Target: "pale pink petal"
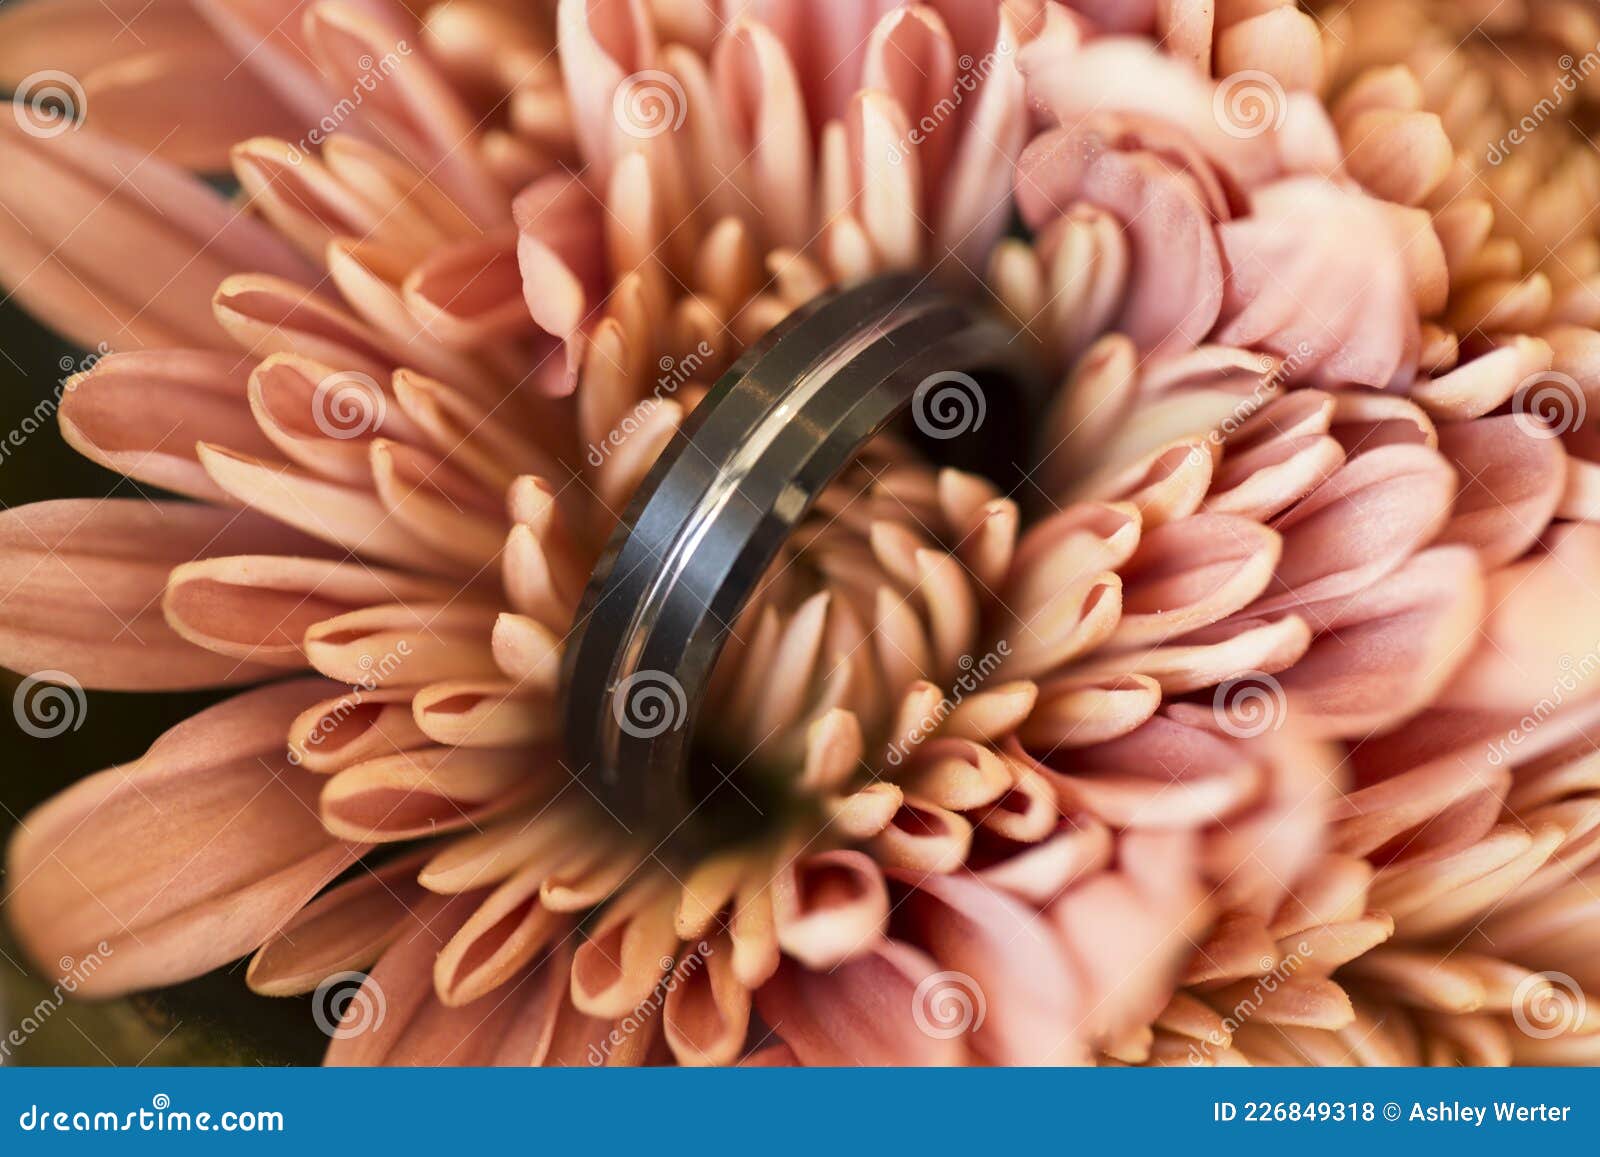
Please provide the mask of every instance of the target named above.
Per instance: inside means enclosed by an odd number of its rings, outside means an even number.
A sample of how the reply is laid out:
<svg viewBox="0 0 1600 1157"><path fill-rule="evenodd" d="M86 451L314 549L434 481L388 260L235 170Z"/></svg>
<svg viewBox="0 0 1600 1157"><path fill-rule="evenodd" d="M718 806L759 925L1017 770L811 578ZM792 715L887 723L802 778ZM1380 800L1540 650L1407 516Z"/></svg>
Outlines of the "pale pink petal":
<svg viewBox="0 0 1600 1157"><path fill-rule="evenodd" d="M1092 121L1088 127L1052 132L1037 138L1022 153L1016 195L1023 217L1037 228L1082 201L1099 206L1123 222L1131 248L1130 292L1116 325L1145 349L1182 349L1198 343L1211 330L1223 302L1223 269L1210 210L1185 175L1154 151L1137 151L1137 140L1122 149L1115 123Z"/></svg>
<svg viewBox="0 0 1600 1157"><path fill-rule="evenodd" d="M1484 581L1474 553L1459 547L1443 547L1421 552L1397 570L1339 604L1338 610L1319 624L1327 630L1280 680L1291 720L1313 732L1331 736L1360 736L1388 727L1429 703L1470 655L1485 607Z"/></svg>
<svg viewBox="0 0 1600 1157"><path fill-rule="evenodd" d="M909 889L900 910L915 942L975 990L972 998L985 1000L988 1015L971 1023L971 1046L994 1064L1051 1064L1078 1059L1081 1046L1075 1030L1086 1011L1077 970L1050 925L1032 908L967 873L925 878L897 871L894 878ZM941 1027L936 990L923 993L923 1013Z"/></svg>
<svg viewBox="0 0 1600 1157"><path fill-rule="evenodd" d="M1484 640L1456 677L1436 698L1440 707L1468 707L1521 711L1553 695L1566 704L1589 699L1600 689L1576 673L1580 656L1591 655L1600 639L1600 607L1593 596L1593 578L1600 563L1600 528L1589 524L1565 524L1551 531L1544 541L1545 550L1495 572L1489 579L1487 597L1490 613L1482 628Z"/></svg>
<svg viewBox="0 0 1600 1157"><path fill-rule="evenodd" d="M1220 225L1218 232L1229 273L1218 341L1262 348L1293 362L1297 376L1330 386L1354 384L1378 387L1409 382L1415 373L1420 339L1410 271L1403 250L1408 240L1378 202L1317 178L1296 178L1256 191L1249 215Z"/></svg>
<svg viewBox="0 0 1600 1157"><path fill-rule="evenodd" d="M961 1063L965 1049L959 1038L927 1034L914 1018L918 986L940 972L938 964L918 950L897 941L884 940L866 953L829 972L811 972L787 960L772 979L757 991L756 1000L760 1015L807 1066L949 1065Z"/></svg>
<svg viewBox="0 0 1600 1157"><path fill-rule="evenodd" d="M1445 524L1456 489L1455 473L1439 453L1416 446L1389 444L1353 458L1277 524L1283 538L1283 555L1269 592L1250 610L1253 615L1289 610L1305 610L1315 628L1320 623L1311 612L1323 603L1345 599L1396 567L1421 546L1433 539Z"/></svg>
<svg viewBox="0 0 1600 1157"><path fill-rule="evenodd" d="M1465 543L1477 549L1487 569L1504 565L1522 556L1543 533L1567 490L1568 463L1560 441L1531 430L1515 415L1442 425L1440 432L1440 450L1456 468L1462 483L1450 520L1437 541Z"/></svg>

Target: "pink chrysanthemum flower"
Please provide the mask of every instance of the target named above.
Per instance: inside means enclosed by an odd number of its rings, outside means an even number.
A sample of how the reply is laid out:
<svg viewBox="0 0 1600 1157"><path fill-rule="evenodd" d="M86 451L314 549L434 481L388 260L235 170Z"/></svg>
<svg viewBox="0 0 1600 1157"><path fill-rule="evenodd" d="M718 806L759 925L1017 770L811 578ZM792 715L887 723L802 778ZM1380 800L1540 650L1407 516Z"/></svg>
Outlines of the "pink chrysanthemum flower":
<svg viewBox="0 0 1600 1157"><path fill-rule="evenodd" d="M1574 420L1600 378L1586 276L1600 261L1552 191L1574 180L1556 143L1525 163L1566 176L1513 198L1471 151L1507 96L1482 82L1477 105L1416 75L1431 40L1380 4L1339 12L1337 37L1292 4L581 0L534 6L457 1L418 15L381 2L162 4L163 28L136 74L77 37L89 127L28 119L0 125L0 281L66 336L118 350L73 382L59 414L68 440L111 470L194 501L47 502L1 515L0 663L124 690L260 684L177 726L134 763L93 775L28 816L8 856L9 917L38 961L112 947L87 989L101 996L176 982L253 952L251 986L290 995L359 969L383 1022L337 1032L328 1060L343 1063L966 1063L1586 1059L1593 1025L1514 1037L1560 975L1585 988L1595 803L1586 728L1600 698L1600 531L1591 525L1593 426ZM699 815L624 826L567 766L555 704L561 657L586 578L628 498L719 372L784 317L828 288L896 269L924 269L1009 317L1057 390L1038 435L1043 463L1013 492L880 439L823 496L737 623L702 715ZM12 13L8 70L65 66L45 0ZM202 169L228 157L244 197L231 204L148 150ZM177 138L158 131L178 89L220 94Z"/></svg>

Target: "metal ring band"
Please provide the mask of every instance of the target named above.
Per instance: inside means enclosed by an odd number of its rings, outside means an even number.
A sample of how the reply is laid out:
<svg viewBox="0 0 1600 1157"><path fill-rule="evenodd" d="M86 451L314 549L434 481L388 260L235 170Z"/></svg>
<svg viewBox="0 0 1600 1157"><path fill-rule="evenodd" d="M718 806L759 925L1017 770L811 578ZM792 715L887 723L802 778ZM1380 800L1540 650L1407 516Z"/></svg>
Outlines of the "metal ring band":
<svg viewBox="0 0 1600 1157"><path fill-rule="evenodd" d="M717 382L655 464L624 512L589 581L563 661L561 709L569 767L625 821L680 818L691 806L687 769L697 712L730 628L773 559L815 500L875 435L910 406L929 382L965 378L983 383L977 405L1005 402L1010 416L1027 421L1030 379L1015 334L977 306L905 275L888 275L815 300L773 329ZM935 431L931 448L942 458L957 440Z"/></svg>

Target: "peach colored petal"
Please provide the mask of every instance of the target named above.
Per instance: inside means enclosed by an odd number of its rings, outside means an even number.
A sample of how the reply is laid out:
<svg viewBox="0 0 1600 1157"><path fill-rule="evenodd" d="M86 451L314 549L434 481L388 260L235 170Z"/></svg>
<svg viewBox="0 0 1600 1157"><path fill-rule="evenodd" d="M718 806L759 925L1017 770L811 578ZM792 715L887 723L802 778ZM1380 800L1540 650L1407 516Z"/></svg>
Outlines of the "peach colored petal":
<svg viewBox="0 0 1600 1157"><path fill-rule="evenodd" d="M549 911L539 903L540 872L524 868L490 893L437 953L432 970L437 998L448 1007L461 1007L497 989L545 953L552 943L566 938L572 929L570 918Z"/></svg>
<svg viewBox="0 0 1600 1157"><path fill-rule="evenodd" d="M503 395L494 374L475 356L445 347L426 331L423 321L410 309L400 286L410 267L410 257L371 240L336 238L328 243L325 253L329 280L355 314L371 328L377 340L390 349L400 351L390 360L403 361L421 371L453 381L464 390L487 401L498 400Z"/></svg>
<svg viewBox="0 0 1600 1157"><path fill-rule="evenodd" d="M546 1063L584 1063L591 1048L604 1039L605 1026L575 1014L564 999L571 952L558 951L499 990L473 1003L450 1009L437 999L432 982L432 962L439 949L472 912L476 896L425 898L415 907L397 937L371 971L363 991L350 998L341 1030L330 1043L323 1064L337 1066L414 1065L524 1065ZM377 1007L380 992L385 1015L379 1018L367 1011Z"/></svg>
<svg viewBox="0 0 1600 1157"><path fill-rule="evenodd" d="M1489 766L1487 748L1477 754L1443 758L1404 770L1345 795L1330 811L1333 847L1351 855L1368 855L1403 837L1402 848L1425 837L1419 852L1434 844L1445 848L1465 846L1479 838L1493 822L1493 811L1485 825L1476 802L1488 797L1495 806L1504 795L1510 776L1505 770Z"/></svg>
<svg viewBox="0 0 1600 1157"><path fill-rule="evenodd" d="M1156 680L1141 674L1122 674L1123 661L1117 660L1118 670L1098 675L1084 672L1043 685L1038 703L1017 732L1023 743L1035 750L1053 750L1060 747L1080 747L1102 742L1127 734L1153 715L1161 704L1162 688Z"/></svg>
<svg viewBox="0 0 1600 1157"><path fill-rule="evenodd" d="M505 193L479 159L476 144L478 121L427 54L400 48L406 37L396 34L392 21L365 12L357 5L318 4L305 9L301 32L330 90L343 93L361 90L366 97L352 119L424 170L479 224L494 227L508 218ZM385 68L378 83L371 80L374 60Z"/></svg>
<svg viewBox="0 0 1600 1157"><path fill-rule="evenodd" d="M1262 769L1225 739L1159 714L1126 736L1096 746L1050 754L1038 766L1057 788L1065 812L1085 811L1117 827L1163 828L1203 826L1224 817L1256 794Z"/></svg>
<svg viewBox="0 0 1600 1157"><path fill-rule="evenodd" d="M239 269L259 269L298 284L311 284L312 271L269 229L195 179L161 161L84 128L45 139L25 131L12 118L0 123L8 160L0 180L0 281L37 317L85 348L133 349L152 346L195 346L226 350L230 343L210 318L206 303L220 280Z"/></svg>
<svg viewBox="0 0 1600 1157"><path fill-rule="evenodd" d="M171 568L195 559L252 546L297 551L315 547L296 534L250 515L182 503L156 503L135 499L65 500L21 507L0 514L0 588L0 661L17 671L65 670L82 685L112 689L178 689L250 682L270 675L273 666L205 652L173 631L162 616L161 595Z"/></svg>
<svg viewBox="0 0 1600 1157"><path fill-rule="evenodd" d="M443 601L451 592L446 587L399 572L367 568L357 563L265 555L212 558L175 567L168 577L161 607L171 629L199 647L243 661L295 667L307 664L302 642L307 630L319 621L398 598L426 602ZM360 681L365 671L350 681Z"/></svg>
<svg viewBox="0 0 1600 1157"><path fill-rule="evenodd" d="M11 91L29 74L46 69L58 69L80 78L102 65L121 59L128 49L125 27L133 20L138 19L139 49L155 53L193 48L208 39L204 25L184 0L158 0L155 4L134 0L109 0L103 5L94 0L63 0L59 3L8 5L0 17L0 84Z"/></svg>
<svg viewBox="0 0 1600 1157"><path fill-rule="evenodd" d="M783 951L810 969L828 970L863 953L883 932L889 909L887 891L879 867L868 857L857 851L841 850L816 854L783 866L772 881L772 903L779 945Z"/></svg>
<svg viewBox="0 0 1600 1157"><path fill-rule="evenodd" d="M674 973L683 978L668 991L663 1008L663 1032L676 1060L682 1065L726 1065L736 1061L743 1050L750 1022L751 994L733 973L731 941L725 934L679 959Z"/></svg>
<svg viewBox="0 0 1600 1157"><path fill-rule="evenodd" d="M1238 616L1173 640L1169 645L1090 659L1075 666L1075 678L1104 679L1126 676L1153 681L1169 696L1210 687L1246 672L1275 673L1291 667L1304 655L1313 635L1305 620L1293 614L1270 620Z"/></svg>
<svg viewBox="0 0 1600 1157"><path fill-rule="evenodd" d="M340 972L370 968L401 929L407 914L426 894L414 878L423 856L416 853L377 867L364 866L360 874L329 889L299 911L254 954L246 975L251 989L265 995L294 995L310 991L326 978Z"/></svg>
<svg viewBox="0 0 1600 1157"><path fill-rule="evenodd" d="M743 190L753 206L758 206L763 234L776 243L798 248L808 243L814 230L813 209L809 194L813 184L812 151L804 101L793 63L772 29L748 19L735 25L719 40L712 56L712 75L729 137L733 166L727 177Z"/></svg>
<svg viewBox="0 0 1600 1157"><path fill-rule="evenodd" d="M596 167L600 185L607 179L622 130L613 118L613 97L625 77L651 67L656 51L655 31L645 5L636 0L561 0L557 8L557 45L578 141L586 162Z"/></svg>
<svg viewBox="0 0 1600 1157"><path fill-rule="evenodd" d="M147 47L146 20L139 18L139 51L82 74L87 123L96 130L144 152L183 167L206 172L226 172L233 143L261 134L292 136L300 132L300 121L252 71L239 68L208 28L192 43L161 49ZM195 100L195 93L207 93L207 99Z"/></svg>
<svg viewBox="0 0 1600 1157"><path fill-rule="evenodd" d="M942 873L956 870L965 860L972 841L972 825L968 820L946 809L907 795L887 827L869 842L874 858L887 867L902 867L928 873Z"/></svg>
<svg viewBox="0 0 1600 1157"><path fill-rule="evenodd" d="M404 349L328 299L283 278L248 272L213 283L211 307L218 324L236 343L255 358L277 353L299 353L327 365L360 374L379 382L386 379L393 363L404 358Z"/></svg>
<svg viewBox="0 0 1600 1157"><path fill-rule="evenodd" d="M1532 376L1549 370L1552 356L1550 344L1537 338L1517 337L1506 344L1432 380L1418 382L1410 391L1410 396L1442 421L1479 417L1496 409L1510 399L1519 386Z"/></svg>
<svg viewBox="0 0 1600 1157"><path fill-rule="evenodd" d="M432 747L378 757L343 769L325 782L320 799L321 820L328 830L352 839L386 842L439 834L472 826L525 802L545 789L549 774L548 757L520 749L481 750Z"/></svg>
<svg viewBox="0 0 1600 1157"><path fill-rule="evenodd" d="M414 721L409 690L383 691L350 690L339 696L326 699L302 712L289 727L288 742L292 758L308 771L330 774L374 757L426 746L428 739Z"/></svg>
<svg viewBox="0 0 1600 1157"><path fill-rule="evenodd" d="M1343 392L1336 394L1330 432L1341 444L1348 457L1395 443L1437 448L1438 440L1437 428L1420 407L1405 398L1387 394Z"/></svg>
<svg viewBox="0 0 1600 1157"><path fill-rule="evenodd" d="M1030 96L1063 126L1075 125L1087 116L1106 112L1139 114L1169 123L1189 136L1210 160L1242 184L1254 185L1275 173L1279 164L1273 131L1246 137L1228 132L1215 113L1214 84L1179 60L1166 56L1147 40L1109 36L1080 46L1079 36L1058 24L1059 34L1042 36L1022 49L1017 62L1028 83ZM1281 110L1268 109L1269 125Z"/></svg>
<svg viewBox="0 0 1600 1157"><path fill-rule="evenodd" d="M610 903L574 954L571 996L574 1005L591 1016L622 1017L642 1006L655 990L664 975L672 968L678 943L674 927L676 891L653 878L637 884Z"/></svg>
<svg viewBox="0 0 1600 1157"><path fill-rule="evenodd" d="M1117 870L1101 872L1071 888L1045 912L1059 933L1082 981L1085 1018L1075 1028L1080 1039L1106 1038L1153 1021L1166 1003L1184 963L1209 914L1207 898L1197 884L1195 847L1192 838L1182 833L1156 832L1124 835L1117 842Z"/></svg>
<svg viewBox="0 0 1600 1157"><path fill-rule="evenodd" d="M499 231L484 238L464 241L436 249L406 275L402 288L406 304L418 318L429 336L453 349L470 350L487 341L499 341L531 335L536 327L521 296L521 282L514 236L508 231Z"/></svg>
<svg viewBox="0 0 1600 1157"><path fill-rule="evenodd" d="M518 233L517 253L526 305L535 322L553 335L570 343L605 296L604 222L600 206L581 182L569 176L552 175L535 182L518 195L513 205Z"/></svg>
<svg viewBox="0 0 1600 1157"><path fill-rule="evenodd" d="M424 441L454 468L496 495L510 491L519 476L531 476L507 497L513 502L512 517L517 521L541 524L554 518L554 500L547 483L541 488L538 477L559 477L563 471L556 457L573 436L570 412L556 401L530 400L525 411L510 413L498 403L484 404L443 383L403 367L393 375L392 384L396 400L407 418L418 428ZM534 513L520 512L530 488L545 491L535 500Z"/></svg>
<svg viewBox="0 0 1600 1157"><path fill-rule="evenodd" d="M578 857L583 844L597 842L581 804L557 799L529 814L516 813L472 834L458 838L437 851L418 876L425 888L441 894L455 894L499 883L519 871L545 873Z"/></svg>
<svg viewBox="0 0 1600 1157"><path fill-rule="evenodd" d="M545 698L530 697L513 683L468 680L437 683L419 690L414 697L414 717L419 730L434 742L452 746L479 747L501 747L554 741L559 735L559 722L555 705Z"/></svg>
<svg viewBox="0 0 1600 1157"><path fill-rule="evenodd" d="M494 609L457 599L434 604L417 601L366 606L311 623L304 632L303 645L308 663L332 679L371 687L416 686L449 679L493 677L497 673L488 638L497 613Z"/></svg>
<svg viewBox="0 0 1600 1157"><path fill-rule="evenodd" d="M69 380L58 412L63 437L74 449L97 463L128 477L202 500L226 504L228 496L209 479L195 456L196 442L219 441L260 457L276 456L270 442L263 437L246 405L246 365L234 355L190 350L153 350L110 355L96 361L90 370Z"/></svg>
<svg viewBox="0 0 1600 1157"><path fill-rule="evenodd" d="M448 570L421 550L413 538L389 521L381 504L368 493L313 478L279 463L257 459L212 444L202 443L196 448L199 461L214 483L234 499L271 518L318 539L379 561L418 565L418 570Z"/></svg>
<svg viewBox="0 0 1600 1157"><path fill-rule="evenodd" d="M104 997L191 978L254 949L354 860L360 849L332 838L315 820L316 780L286 763L283 736L292 716L328 687L319 681L298 681L251 691L213 707L166 732L141 759L83 780L24 819L9 848L10 916L21 941L46 971L55 971L59 959L97 953L105 959L79 990Z"/></svg>
<svg viewBox="0 0 1600 1157"><path fill-rule="evenodd" d="M1372 903L1393 915L1397 925L1397 938L1416 943L1460 925L1476 925L1479 919L1499 909L1504 899L1544 865L1562 842L1562 830L1554 825L1542 825L1531 831L1514 824L1501 825L1475 844L1451 855L1384 869L1373 882Z"/></svg>
<svg viewBox="0 0 1600 1157"><path fill-rule="evenodd" d="M318 156L305 153L296 145L269 136L238 140L231 150L231 167L251 205L310 260L321 262L328 243L338 236L362 236L400 250L407 245L407 232L421 233L423 241L438 242L440 235L419 225L416 214L382 213L360 190L341 180Z"/></svg>
<svg viewBox="0 0 1600 1157"><path fill-rule="evenodd" d="M1000 840L996 845L980 838L970 862L974 874L986 883L1016 895L1034 904L1047 905L1066 890L1072 883L1104 868L1111 862L1113 839L1107 827L1087 815L1062 820L1054 834L1024 849Z"/></svg>
<svg viewBox="0 0 1600 1157"><path fill-rule="evenodd" d="M379 438L370 445L373 486L385 514L384 525L413 542L414 565L422 569L447 571L469 581L479 579L495 561L508 531L500 503L478 483L430 451ZM420 562L423 555L432 556L427 563Z"/></svg>
<svg viewBox="0 0 1600 1157"><path fill-rule="evenodd" d="M1120 649L1158 644L1182 634L1208 626L1249 605L1267 586L1278 563L1282 543L1275 532L1249 519L1206 513L1147 531L1134 555L1119 572L1123 582L1121 618L1107 645Z"/></svg>
<svg viewBox="0 0 1600 1157"><path fill-rule="evenodd" d="M248 392L250 411L273 448L267 457L281 456L314 474L354 487L370 482L370 444L377 435L417 440L419 433L379 382L358 372L342 372L308 358L278 352L259 362L250 374Z"/></svg>

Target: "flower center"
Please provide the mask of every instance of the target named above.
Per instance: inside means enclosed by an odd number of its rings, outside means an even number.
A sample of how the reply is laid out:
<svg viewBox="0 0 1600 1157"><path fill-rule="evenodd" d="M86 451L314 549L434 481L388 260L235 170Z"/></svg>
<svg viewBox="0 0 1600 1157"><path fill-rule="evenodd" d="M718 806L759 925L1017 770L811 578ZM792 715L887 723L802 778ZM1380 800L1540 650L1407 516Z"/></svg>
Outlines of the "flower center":
<svg viewBox="0 0 1600 1157"><path fill-rule="evenodd" d="M1017 335L981 306L912 275L890 275L820 298L788 319L745 355L708 396L638 490L590 581L563 676L569 757L618 815L682 824L703 810L718 817L713 831L741 833L782 811L806 762L808 731L835 680L851 681L851 653L867 641L826 629L843 568L854 568L849 584L864 594L875 578L918 586L915 574L889 575L870 555L873 537L895 531L938 548L942 534L925 524L913 500L884 511L881 486L887 476L938 490L932 460L983 471L1012 486L1026 476L1031 414L1042 396ZM725 703L740 727L723 727L716 705ZM903 686L877 687L891 702Z"/></svg>

